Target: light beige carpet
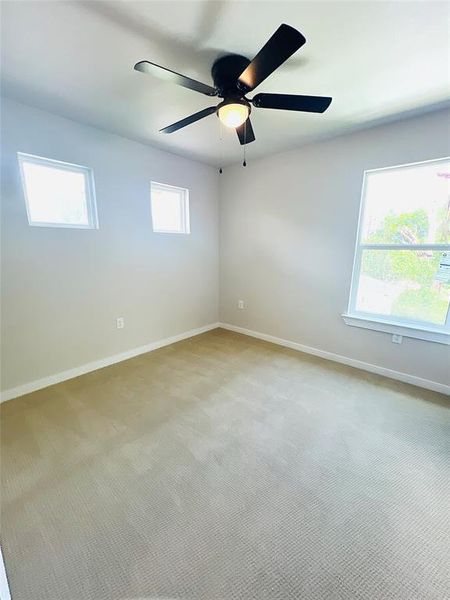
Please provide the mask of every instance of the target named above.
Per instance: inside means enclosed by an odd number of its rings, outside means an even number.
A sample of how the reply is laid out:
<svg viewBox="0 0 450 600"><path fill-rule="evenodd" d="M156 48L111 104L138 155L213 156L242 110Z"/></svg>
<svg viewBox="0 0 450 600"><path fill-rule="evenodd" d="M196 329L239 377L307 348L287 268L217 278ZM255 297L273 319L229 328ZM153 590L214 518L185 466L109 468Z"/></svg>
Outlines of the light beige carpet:
<svg viewBox="0 0 450 600"><path fill-rule="evenodd" d="M9 402L2 406L2 540L13 600L117 600L125 598L211 600L442 600L450 598L449 569L449 409L445 397L219 329L186 341Z"/></svg>

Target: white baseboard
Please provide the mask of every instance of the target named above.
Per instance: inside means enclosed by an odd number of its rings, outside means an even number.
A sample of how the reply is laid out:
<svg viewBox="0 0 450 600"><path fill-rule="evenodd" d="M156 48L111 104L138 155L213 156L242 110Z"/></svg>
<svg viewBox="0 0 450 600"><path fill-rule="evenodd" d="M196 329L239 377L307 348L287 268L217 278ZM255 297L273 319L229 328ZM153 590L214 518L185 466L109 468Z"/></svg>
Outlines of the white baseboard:
<svg viewBox="0 0 450 600"><path fill-rule="evenodd" d="M219 327L220 323L213 323L205 326L193 329L171 337L160 340L111 356L88 363L72 369L67 370L6 390L1 393L0 401L3 402L23 395L79 376L137 356L197 335Z"/></svg>
<svg viewBox="0 0 450 600"><path fill-rule="evenodd" d="M295 342L230 324L224 323L219 323L221 328L243 334L289 348L353 367L423 388L445 394L450 396L450 386L415 376L351 358L308 346Z"/></svg>
<svg viewBox="0 0 450 600"><path fill-rule="evenodd" d="M3 391L0 398L1 402L9 400L67 380L157 349L214 329L219 327L277 344L286 347L377 374L448 395L450 395L450 386L401 372L396 371L305 345L241 327L225 323L214 323L188 331L177 335L150 343L118 354L95 361L37 380Z"/></svg>

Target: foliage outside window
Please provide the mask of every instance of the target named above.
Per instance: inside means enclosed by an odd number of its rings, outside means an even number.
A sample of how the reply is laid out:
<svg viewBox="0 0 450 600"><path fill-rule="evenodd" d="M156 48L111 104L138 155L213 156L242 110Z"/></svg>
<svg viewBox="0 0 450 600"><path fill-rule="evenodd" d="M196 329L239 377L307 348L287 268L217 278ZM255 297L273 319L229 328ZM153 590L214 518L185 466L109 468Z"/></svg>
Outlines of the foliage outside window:
<svg viewBox="0 0 450 600"><path fill-rule="evenodd" d="M450 268L450 159L440 159L410 165L367 171L364 180L360 220L348 315L369 318L401 325L445 332L449 330Z"/></svg>

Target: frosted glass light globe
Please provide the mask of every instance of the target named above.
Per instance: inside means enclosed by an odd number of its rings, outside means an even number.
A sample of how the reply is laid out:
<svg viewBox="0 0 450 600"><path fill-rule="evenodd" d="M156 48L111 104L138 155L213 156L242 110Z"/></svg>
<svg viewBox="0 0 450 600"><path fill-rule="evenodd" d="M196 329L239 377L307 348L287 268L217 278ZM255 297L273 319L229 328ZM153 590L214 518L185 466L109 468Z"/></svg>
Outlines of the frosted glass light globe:
<svg viewBox="0 0 450 600"><path fill-rule="evenodd" d="M219 107L218 111L218 115L221 122L226 126L232 128L236 128L243 124L247 119L249 115L249 108L247 105L240 103L229 103L223 105Z"/></svg>

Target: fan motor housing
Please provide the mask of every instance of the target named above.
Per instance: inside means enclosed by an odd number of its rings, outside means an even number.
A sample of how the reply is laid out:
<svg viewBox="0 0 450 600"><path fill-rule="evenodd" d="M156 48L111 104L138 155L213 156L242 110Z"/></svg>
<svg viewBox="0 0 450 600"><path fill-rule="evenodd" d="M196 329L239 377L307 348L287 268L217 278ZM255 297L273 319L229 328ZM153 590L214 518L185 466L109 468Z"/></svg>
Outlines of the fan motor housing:
<svg viewBox="0 0 450 600"><path fill-rule="evenodd" d="M241 98L243 95L239 89L237 83L238 78L251 61L247 58L243 56L235 54L230 54L221 57L215 61L212 67L211 72L215 87L218 91L219 97L228 98Z"/></svg>

